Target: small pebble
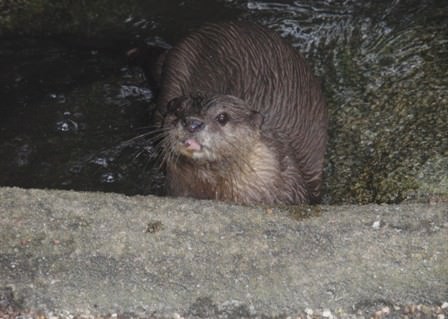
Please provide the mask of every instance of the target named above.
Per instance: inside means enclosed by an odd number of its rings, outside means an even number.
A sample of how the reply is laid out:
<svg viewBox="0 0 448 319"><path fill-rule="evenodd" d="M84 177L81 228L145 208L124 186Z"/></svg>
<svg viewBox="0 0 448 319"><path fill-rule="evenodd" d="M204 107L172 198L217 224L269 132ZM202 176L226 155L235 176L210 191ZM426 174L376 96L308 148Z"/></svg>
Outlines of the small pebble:
<svg viewBox="0 0 448 319"><path fill-rule="evenodd" d="M424 305L420 305L420 309L422 313L426 316L430 316L432 313L432 308L429 306Z"/></svg>
<svg viewBox="0 0 448 319"><path fill-rule="evenodd" d="M308 308L307 307L304 311L307 315L312 316L313 314L314 313L312 309Z"/></svg>
<svg viewBox="0 0 448 319"><path fill-rule="evenodd" d="M375 221L372 225L373 228L375 229L379 229L381 225L381 223L378 219L378 221Z"/></svg>
<svg viewBox="0 0 448 319"><path fill-rule="evenodd" d="M328 318L333 319L333 316L330 310L328 309L324 309L323 313L322 311L322 315L324 318Z"/></svg>
<svg viewBox="0 0 448 319"><path fill-rule="evenodd" d="M390 309L387 305L386 307L382 308L382 309L375 312L374 317L375 318L379 318L377 319L384 318L386 316L390 315L391 310Z"/></svg>

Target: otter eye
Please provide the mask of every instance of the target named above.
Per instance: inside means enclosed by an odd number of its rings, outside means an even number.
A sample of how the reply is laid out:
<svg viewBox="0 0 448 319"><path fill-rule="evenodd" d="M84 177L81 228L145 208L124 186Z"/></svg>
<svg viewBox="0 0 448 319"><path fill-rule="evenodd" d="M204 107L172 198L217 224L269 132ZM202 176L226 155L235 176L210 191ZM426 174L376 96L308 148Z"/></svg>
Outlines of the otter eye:
<svg viewBox="0 0 448 319"><path fill-rule="evenodd" d="M217 115L216 120L220 125L224 126L229 120L229 115L226 113L221 113Z"/></svg>

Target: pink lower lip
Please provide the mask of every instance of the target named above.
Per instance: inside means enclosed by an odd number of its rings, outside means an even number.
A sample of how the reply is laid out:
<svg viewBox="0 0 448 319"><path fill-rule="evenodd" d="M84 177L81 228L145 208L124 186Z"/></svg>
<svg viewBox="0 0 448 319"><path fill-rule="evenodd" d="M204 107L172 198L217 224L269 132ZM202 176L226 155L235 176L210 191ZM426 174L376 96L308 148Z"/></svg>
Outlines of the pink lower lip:
<svg viewBox="0 0 448 319"><path fill-rule="evenodd" d="M191 138L190 138L186 140L185 139L184 145L186 148L186 150L193 151L200 151L201 149L201 145L195 140Z"/></svg>

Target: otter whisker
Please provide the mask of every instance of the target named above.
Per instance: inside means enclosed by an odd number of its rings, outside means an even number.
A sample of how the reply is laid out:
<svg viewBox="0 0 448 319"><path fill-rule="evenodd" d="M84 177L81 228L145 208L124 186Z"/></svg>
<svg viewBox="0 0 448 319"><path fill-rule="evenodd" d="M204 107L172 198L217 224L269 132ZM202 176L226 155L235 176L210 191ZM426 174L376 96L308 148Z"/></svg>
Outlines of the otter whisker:
<svg viewBox="0 0 448 319"><path fill-rule="evenodd" d="M157 142L163 138L163 136L164 130L161 130L157 131L147 132L133 137L127 140L121 142L114 148L120 150L130 146L134 146L134 143L139 140L145 140L145 144L151 144ZM148 136L152 136L153 137L148 138Z"/></svg>

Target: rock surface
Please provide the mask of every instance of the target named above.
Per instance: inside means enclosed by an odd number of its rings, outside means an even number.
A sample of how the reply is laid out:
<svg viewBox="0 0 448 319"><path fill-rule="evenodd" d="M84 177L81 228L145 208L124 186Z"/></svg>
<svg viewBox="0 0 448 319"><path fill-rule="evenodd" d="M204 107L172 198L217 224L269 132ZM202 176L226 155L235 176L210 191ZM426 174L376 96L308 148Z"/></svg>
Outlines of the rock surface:
<svg viewBox="0 0 448 319"><path fill-rule="evenodd" d="M137 317L247 318L295 315L321 309L323 314L351 313L368 314L387 306L416 304L441 305L448 300L448 204L434 204L299 207L285 209L244 207L214 202L139 196L131 197L115 194L89 193L11 188L0 188L0 308L12 308L56 314L130 314Z"/></svg>

